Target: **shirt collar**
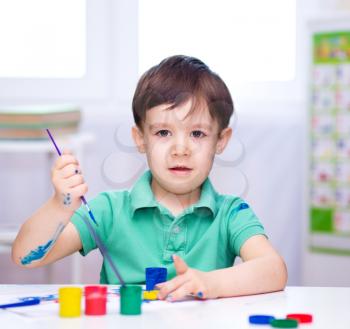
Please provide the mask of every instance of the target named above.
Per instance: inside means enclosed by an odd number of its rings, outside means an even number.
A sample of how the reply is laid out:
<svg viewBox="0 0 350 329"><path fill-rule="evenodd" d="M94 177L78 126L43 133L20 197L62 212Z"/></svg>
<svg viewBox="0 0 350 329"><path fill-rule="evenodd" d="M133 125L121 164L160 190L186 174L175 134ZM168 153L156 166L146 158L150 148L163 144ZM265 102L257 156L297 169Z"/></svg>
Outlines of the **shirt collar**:
<svg viewBox="0 0 350 329"><path fill-rule="evenodd" d="M200 198L198 202L192 206L196 209L205 208L206 208L210 210L212 212L213 218L216 216L217 210L217 198L218 194L215 190L209 178L207 178L202 185Z"/></svg>
<svg viewBox="0 0 350 329"><path fill-rule="evenodd" d="M142 208L158 207L159 209L160 206L154 196L151 186L152 174L150 170L147 170L137 181L133 187L130 193L131 200L132 216L133 216L135 211ZM210 210L214 218L217 212L217 201L216 203L217 193L211 183L209 178L207 178L202 185L201 193L199 201L191 206L187 209L186 213L190 213L195 209L199 209L206 208Z"/></svg>
<svg viewBox="0 0 350 329"><path fill-rule="evenodd" d="M156 207L158 206L158 204L154 197L153 192L151 188L151 183L152 175L150 171L148 170L137 180L130 193L131 200L132 216L136 210L141 208Z"/></svg>

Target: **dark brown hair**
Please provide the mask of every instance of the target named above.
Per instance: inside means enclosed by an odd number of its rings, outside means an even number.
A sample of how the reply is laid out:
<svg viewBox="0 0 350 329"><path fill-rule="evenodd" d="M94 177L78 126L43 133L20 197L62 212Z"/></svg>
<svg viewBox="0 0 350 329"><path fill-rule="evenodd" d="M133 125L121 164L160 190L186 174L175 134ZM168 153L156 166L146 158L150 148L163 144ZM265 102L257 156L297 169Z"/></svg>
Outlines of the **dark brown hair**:
<svg viewBox="0 0 350 329"><path fill-rule="evenodd" d="M134 119L137 126L142 129L142 123L145 121L146 111L156 106L164 104L169 104L169 109L172 109L192 99L193 103L192 108L188 114L192 113L204 101L208 107L211 117L217 120L220 131L228 126L230 118L234 110L232 98L226 85L218 75L209 69L209 67L197 58L180 55L176 55L165 59L155 66L151 68L143 74L139 81L133 98L132 107Z"/></svg>

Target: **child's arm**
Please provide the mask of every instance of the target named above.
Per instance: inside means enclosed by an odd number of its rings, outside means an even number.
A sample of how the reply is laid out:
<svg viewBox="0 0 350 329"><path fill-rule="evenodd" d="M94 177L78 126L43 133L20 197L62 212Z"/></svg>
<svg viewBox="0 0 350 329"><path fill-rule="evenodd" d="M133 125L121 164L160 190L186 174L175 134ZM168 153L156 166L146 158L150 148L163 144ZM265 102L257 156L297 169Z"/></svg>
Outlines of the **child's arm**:
<svg viewBox="0 0 350 329"><path fill-rule="evenodd" d="M232 267L208 272L204 272L189 268L183 260L177 256L174 257L174 264L178 275L173 279L165 283L159 284L160 289L159 298L163 299L178 300L189 294L197 295L202 298L230 297L237 296L264 293L283 290L286 284L287 278L287 270L284 261L273 248L265 237L261 235L257 235L250 238L244 243L241 249L241 256L243 263Z"/></svg>
<svg viewBox="0 0 350 329"><path fill-rule="evenodd" d="M62 156L58 158L52 170L52 180L55 190L54 195L23 224L12 246L12 259L16 264L28 267L39 267L55 261L81 249L82 245L78 233L73 224L69 222L74 212L81 204L80 196L84 195L87 191L87 187L81 174L78 161L68 152L64 152Z"/></svg>
<svg viewBox="0 0 350 329"><path fill-rule="evenodd" d="M213 271L211 275L215 282L214 290L218 292L218 296L223 297L256 294L283 290L286 284L288 275L286 266L282 258L274 249L266 238L260 234L252 237L245 242L242 247L240 253L243 262L226 270L225 269Z"/></svg>

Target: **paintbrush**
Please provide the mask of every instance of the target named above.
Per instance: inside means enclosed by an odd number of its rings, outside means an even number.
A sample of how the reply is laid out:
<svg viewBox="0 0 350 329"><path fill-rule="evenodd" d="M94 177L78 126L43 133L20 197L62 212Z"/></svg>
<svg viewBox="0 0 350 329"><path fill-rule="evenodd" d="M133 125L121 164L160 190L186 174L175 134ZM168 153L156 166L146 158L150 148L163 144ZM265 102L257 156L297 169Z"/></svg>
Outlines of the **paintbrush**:
<svg viewBox="0 0 350 329"><path fill-rule="evenodd" d="M96 243L96 244L100 251L102 255L107 261L111 267L113 271L119 280L121 284L121 285L125 285L125 281L122 278L118 270L113 262L107 249L102 241L99 237L90 223L90 222L83 217L83 219L87 226ZM81 199L83 202L88 211L90 217L96 225L98 225L97 224L94 217L92 212L89 207L83 195ZM57 145L52 135L49 130L50 129L46 129L47 132L51 140L54 145L59 156L61 156L62 155L60 150Z"/></svg>
<svg viewBox="0 0 350 329"><path fill-rule="evenodd" d="M84 217L83 218L84 222L86 223L87 227L94 239L96 243L96 244L100 251L102 255L107 261L111 267L114 273L117 277L118 278L121 285L124 286L125 282L122 278L117 268L113 262L109 253L106 247L94 229L89 221Z"/></svg>

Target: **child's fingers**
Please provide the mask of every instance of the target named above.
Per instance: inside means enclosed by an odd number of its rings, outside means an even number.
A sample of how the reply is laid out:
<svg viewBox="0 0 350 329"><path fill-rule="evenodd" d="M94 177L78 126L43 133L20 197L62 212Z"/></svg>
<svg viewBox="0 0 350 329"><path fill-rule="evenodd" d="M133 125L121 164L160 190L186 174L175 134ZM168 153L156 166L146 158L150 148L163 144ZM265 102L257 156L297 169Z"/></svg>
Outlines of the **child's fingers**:
<svg viewBox="0 0 350 329"><path fill-rule="evenodd" d="M188 270L188 266L184 260L180 257L174 254L172 257L173 257L174 264L177 275L179 275L183 274Z"/></svg>
<svg viewBox="0 0 350 329"><path fill-rule="evenodd" d="M84 183L84 177L81 175L77 175L79 174L75 175L74 175L66 179L65 178L65 184L67 188L75 188L75 187L80 185Z"/></svg>
<svg viewBox="0 0 350 329"><path fill-rule="evenodd" d="M194 294L194 282L192 281L188 281L183 284L184 285L179 286L176 290L172 291L167 297L167 300L171 302L180 300L185 298L187 295Z"/></svg>
<svg viewBox="0 0 350 329"><path fill-rule="evenodd" d="M88 190L88 184L87 186L86 182L75 187L70 190L72 195L76 197L80 197L86 194Z"/></svg>
<svg viewBox="0 0 350 329"><path fill-rule="evenodd" d="M60 176L63 178L68 178L78 174L82 175L82 172L79 166L75 164L71 164L67 165L63 168L60 171Z"/></svg>
<svg viewBox="0 0 350 329"><path fill-rule="evenodd" d="M65 155L60 156L55 163L54 168L54 169L59 170L65 167L66 165L71 164L79 165L79 163L77 159L73 155L69 154L65 154Z"/></svg>
<svg viewBox="0 0 350 329"><path fill-rule="evenodd" d="M189 279L184 275L180 275L173 278L173 279L161 284L158 296L159 299L164 299L171 293L185 283Z"/></svg>

